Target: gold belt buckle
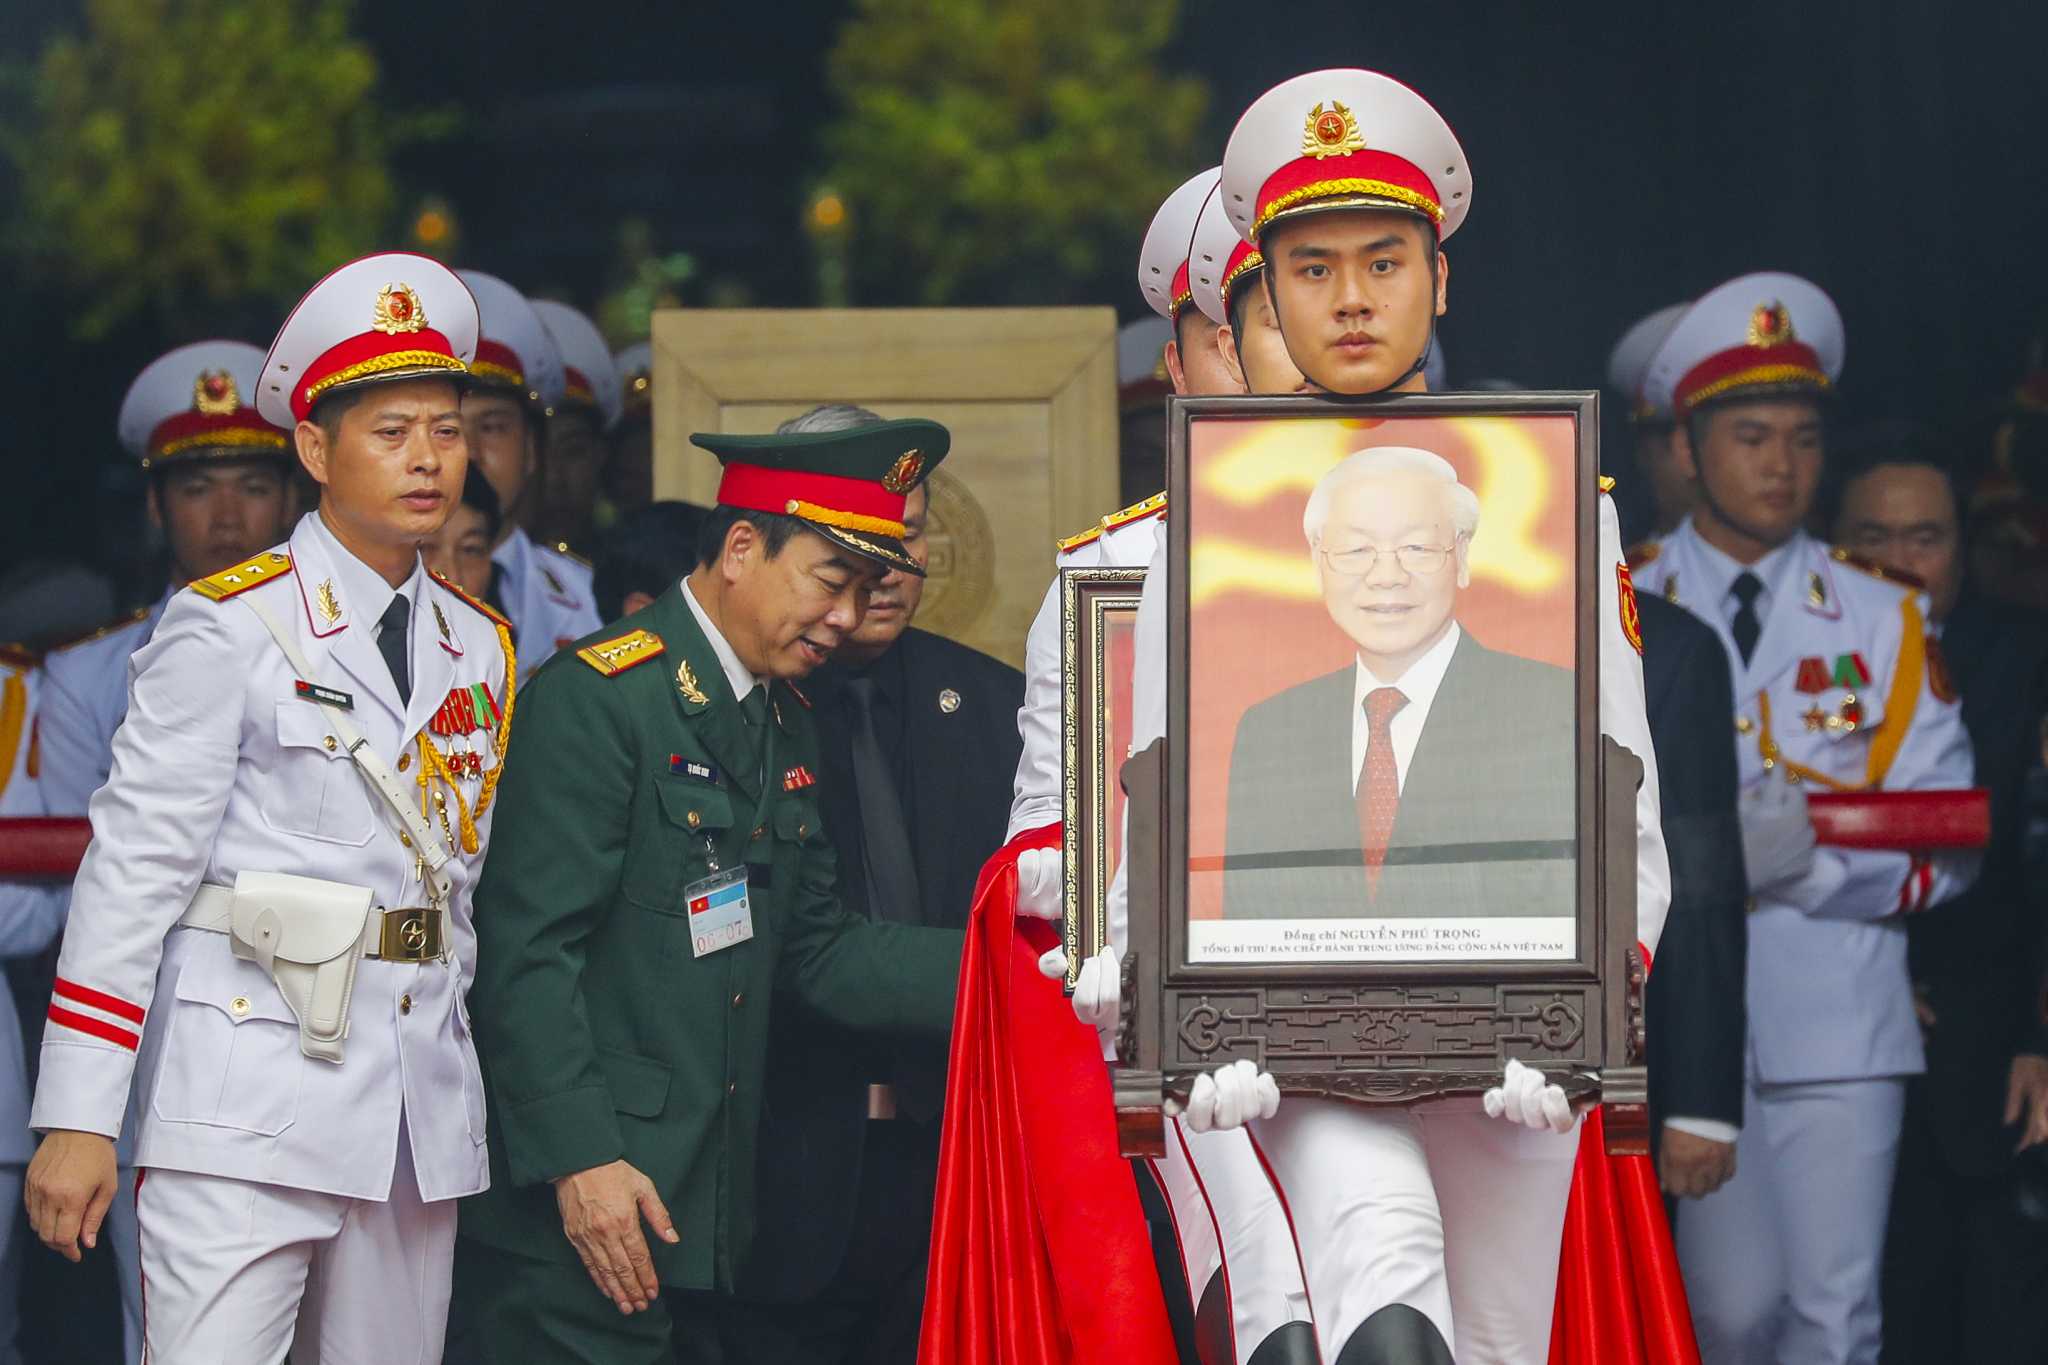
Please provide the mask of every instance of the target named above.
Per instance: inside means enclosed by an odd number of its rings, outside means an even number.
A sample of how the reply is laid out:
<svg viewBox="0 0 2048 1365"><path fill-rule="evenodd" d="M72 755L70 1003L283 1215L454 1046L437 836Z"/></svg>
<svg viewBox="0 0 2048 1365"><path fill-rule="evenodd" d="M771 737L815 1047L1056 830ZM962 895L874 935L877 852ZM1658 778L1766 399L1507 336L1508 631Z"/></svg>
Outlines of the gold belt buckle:
<svg viewBox="0 0 2048 1365"><path fill-rule="evenodd" d="M442 911L432 907L406 907L383 911L380 925L378 955L379 959L416 962L435 960L442 955Z"/></svg>

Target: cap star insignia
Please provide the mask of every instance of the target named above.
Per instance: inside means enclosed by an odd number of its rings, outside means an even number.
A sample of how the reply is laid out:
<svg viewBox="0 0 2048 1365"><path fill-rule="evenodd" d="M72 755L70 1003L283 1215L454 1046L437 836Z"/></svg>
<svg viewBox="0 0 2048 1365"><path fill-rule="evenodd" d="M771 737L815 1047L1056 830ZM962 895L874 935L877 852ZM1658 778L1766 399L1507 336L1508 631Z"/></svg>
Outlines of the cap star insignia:
<svg viewBox="0 0 2048 1365"><path fill-rule="evenodd" d="M204 415L220 416L233 414L239 406L238 392L233 376L225 370L209 370L201 373L194 382L194 409Z"/></svg>
<svg viewBox="0 0 2048 1365"><path fill-rule="evenodd" d="M1757 305L1753 311L1749 322L1747 339L1750 346L1761 348L1781 345L1796 339L1789 311L1780 300Z"/></svg>
<svg viewBox="0 0 2048 1365"><path fill-rule="evenodd" d="M1333 100L1327 110L1320 101L1309 112L1305 122L1301 155L1319 160L1334 156L1344 155L1363 149L1366 144L1353 113L1342 103Z"/></svg>
<svg viewBox="0 0 2048 1365"><path fill-rule="evenodd" d="M708 695L702 689L687 659L683 659L679 664L676 677L679 690L686 701L694 705L708 705L709 701Z"/></svg>
<svg viewBox="0 0 2048 1365"><path fill-rule="evenodd" d="M920 450L914 448L905 452L894 464L881 481L883 488L890 493L905 494L915 486L923 468L923 457Z"/></svg>
<svg viewBox="0 0 2048 1365"><path fill-rule="evenodd" d="M374 330L390 335L417 332L425 326L426 318L417 294L408 286L402 283L390 283L382 288L373 304L372 326Z"/></svg>
<svg viewBox="0 0 2048 1365"><path fill-rule="evenodd" d="M325 623L331 626L338 620L341 614L341 609L332 580L323 580L317 587L315 593L315 603Z"/></svg>

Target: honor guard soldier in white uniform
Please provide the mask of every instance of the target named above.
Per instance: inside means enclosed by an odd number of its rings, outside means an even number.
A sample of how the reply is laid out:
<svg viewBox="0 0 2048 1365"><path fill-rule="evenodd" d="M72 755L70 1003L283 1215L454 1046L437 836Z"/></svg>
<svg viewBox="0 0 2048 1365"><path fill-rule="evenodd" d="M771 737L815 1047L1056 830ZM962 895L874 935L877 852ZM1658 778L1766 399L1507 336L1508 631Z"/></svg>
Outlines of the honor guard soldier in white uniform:
<svg viewBox="0 0 2048 1365"><path fill-rule="evenodd" d="M1306 1295L1284 1212L1243 1133L1193 1133L1174 1122L1164 1158L1153 1169L1172 1208L1205 1359L1288 1365L1315 1359ZM1197 394L1241 393L1215 343L1217 321L1193 306L1189 249L1196 224L1221 175L1214 167L1181 184L1156 213L1141 247L1137 282L1148 303L1173 329L1162 359L1175 392ZM1026 697L1018 719L1023 742L1008 837L1061 821L1061 587L1056 577L1027 636ZM1104 517L1099 524L1059 543L1058 569L1146 565L1162 544L1166 501L1163 493ZM1052 919L1061 915L1062 854L1053 847L1018 855L1018 913ZM1111 891L1110 937L1120 944L1125 934L1121 885ZM1049 975L1065 975L1065 953L1054 949L1040 966Z"/></svg>
<svg viewBox="0 0 2048 1365"><path fill-rule="evenodd" d="M439 1360L458 1198L486 1187L483 1092L462 1003L474 945L468 910L513 711L513 653L504 621L426 574L416 546L449 513L466 469L459 391L476 348L476 306L454 274L425 257L397 252L356 261L319 282L283 324L256 386L260 414L292 432L297 455L323 495L286 542L178 593L132 664L129 712L115 738L111 776L90 803L94 837L77 879L44 1040L32 1124L45 1135L28 1173L29 1219L44 1243L72 1257L94 1242L115 1182L114 1139L134 1088L147 1359L164 1364L283 1359L304 1305L300 1360Z"/></svg>
<svg viewBox="0 0 2048 1365"><path fill-rule="evenodd" d="M1337 1101L1294 1099L1281 1104L1274 1082L1245 1061L1198 1080L1186 1118L1192 1127L1253 1125L1258 1144L1291 1213L1323 1359L1338 1365L1432 1365L1452 1360L1522 1364L1548 1352L1561 1230L1578 1149L1574 1118L1561 1090L1514 1061L1486 1102L1449 1101L1390 1116ZM1424 390L1436 316L1445 308L1445 267L1437 246L1461 224L1470 201L1470 168L1451 129L1422 96L1387 76L1360 70L1332 70L1297 77L1266 93L1241 119L1226 151L1219 197L1242 238L1265 255L1264 286L1293 367L1318 389L1345 394ZM1647 773L1638 798L1638 930L1646 956L1654 949L1670 895L1639 654L1613 502L1600 496L1602 728L1643 759ZM1149 572L1136 626L1133 744L1141 747L1165 733L1166 577L1161 556ZM1115 963L1089 963L1074 997L1076 1009L1100 1028L1113 1028L1118 1009ZM1367 349L1339 345L1368 316L1384 344ZM1395 267L1383 272L1349 259L1361 245ZM1273 272L1317 267L1324 274L1279 285ZM1297 240L1305 222L1338 244ZM1305 245L1307 266L1286 253Z"/></svg>
<svg viewBox="0 0 2048 1365"><path fill-rule="evenodd" d="M1671 534L1637 551L1637 587L1685 606L1721 634L1734 676L1744 849L1753 910L1749 918L1747 1093L1734 1177L1716 1193L1681 1206L1675 1234L1704 1359L1710 1364L1771 1360L1793 1365L1876 1361L1880 1342L1879 1267L1907 1077L1924 1069L1908 974L1905 916L1922 912L1962 890L1974 873L1973 858L1816 846L1805 796L1810 792L1968 788L1972 753L1938 657L1925 640L1926 600L1919 591L1803 531L1823 465L1823 404L1840 373L1845 342L1838 310L1820 288L1795 276L1764 272L1724 283L1695 302L1659 347L1644 383L1645 398L1674 412L1677 463L1698 490L1694 512Z"/></svg>
<svg viewBox="0 0 2048 1365"><path fill-rule="evenodd" d="M12 1204L21 1194L24 1171L35 1147L29 1124L29 1087L18 1015L6 975L0 973L0 1206L7 1214L0 1222L0 1362L19 1365L19 1292L22 1261ZM39 790L38 706L42 683L33 654L16 645L0 645L0 818L32 818L46 814ZM47 883L0 878L0 958L28 958L43 953L58 935L65 903L62 889ZM123 1358L133 1362L137 1353L131 1348Z"/></svg>
<svg viewBox="0 0 2048 1365"><path fill-rule="evenodd" d="M1693 504L1692 482L1676 470L1672 453L1673 418L1667 403L1652 402L1644 391L1644 380L1654 354L1691 305L1681 302L1658 310L1630 325L1610 354L1607 371L1608 388L1622 401L1628 422L1633 462L1638 473L1647 481L1652 501L1650 511L1653 534L1663 535L1674 529Z"/></svg>
<svg viewBox="0 0 2048 1365"><path fill-rule="evenodd" d="M114 737L129 707L129 658L147 642L171 600L190 582L247 561L289 534L294 510L287 434L261 417L255 406L264 352L240 340L210 340L179 347L146 366L130 387L117 418L118 439L147 475L150 517L164 532L170 562L167 589L153 605L82 640L54 649L44 659L40 718L41 784L44 807L51 816L82 817L111 770ZM141 1356L142 1300L134 1215L133 1124L125 1125L117 1151L121 1188L106 1219L123 1303L125 1357L132 1362ZM68 905L69 886L55 892Z"/></svg>
<svg viewBox="0 0 2048 1365"><path fill-rule="evenodd" d="M564 398L565 378L560 352L532 305L510 284L485 272L466 270L457 273L476 299L481 329L469 387L462 402L470 459L482 469L499 497L502 512L501 537L493 551L495 599L515 625L522 677L530 674L561 645L599 627L588 564L534 540L524 526L541 494L547 414Z"/></svg>
<svg viewBox="0 0 2048 1365"><path fill-rule="evenodd" d="M595 323L580 310L554 300L533 300L533 305L563 359L564 393L547 418L546 457L541 465L540 530L544 540L566 555L572 546L589 551L596 535L595 508L601 480L611 457L611 435L623 413L623 390L617 366Z"/></svg>

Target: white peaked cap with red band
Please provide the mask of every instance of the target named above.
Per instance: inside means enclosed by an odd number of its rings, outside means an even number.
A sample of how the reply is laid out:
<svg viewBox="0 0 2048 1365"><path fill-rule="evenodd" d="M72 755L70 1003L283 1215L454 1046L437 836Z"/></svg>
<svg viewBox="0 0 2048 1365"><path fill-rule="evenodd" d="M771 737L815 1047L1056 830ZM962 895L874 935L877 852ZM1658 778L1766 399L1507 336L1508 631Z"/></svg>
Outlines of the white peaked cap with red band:
<svg viewBox="0 0 2048 1365"><path fill-rule="evenodd" d="M1643 382L1654 354L1690 307L1688 302L1680 302L1658 310L1638 320L1627 329L1610 353L1607 369L1608 387L1628 401L1633 419L1669 418L1669 409L1654 409L1643 399Z"/></svg>
<svg viewBox="0 0 2048 1365"><path fill-rule="evenodd" d="M572 306L551 300L534 300L532 306L554 342L563 365L564 385L562 404L580 404L596 411L605 430L616 424L623 413L623 388L620 374L611 352L594 322L585 314Z"/></svg>
<svg viewBox="0 0 2048 1365"><path fill-rule="evenodd" d="M1841 376L1846 341L1841 316L1830 296L1810 281L1788 273L1762 272L1739 277L1713 289L1690 305L1655 351L1642 384L1643 402L1682 419L1704 404L1729 397L1827 392Z"/></svg>
<svg viewBox="0 0 2048 1365"><path fill-rule="evenodd" d="M393 252L364 257L339 268L314 285L287 317L265 359L256 397L258 412L272 424L288 429L308 416L314 403L328 393L372 383L428 375L465 375L477 349L478 307L468 288L442 263L417 253Z"/></svg>
<svg viewBox="0 0 2048 1365"><path fill-rule="evenodd" d="M480 331L476 355L470 366L473 383L483 387L496 387L522 393L528 401L550 411L562 400L565 384L561 353L533 306L519 290L500 278L480 271L466 269L455 272L476 298Z"/></svg>
<svg viewBox="0 0 2048 1365"><path fill-rule="evenodd" d="M181 346L150 362L131 384L118 413L117 430L121 443L146 469L175 461L204 457L229 458L282 454L287 446L286 432L265 419L254 407L265 355L253 344L219 338Z"/></svg>
<svg viewBox="0 0 2048 1365"><path fill-rule="evenodd" d="M1139 287L1153 310L1170 322L1176 322L1182 309L1191 301L1188 288L1188 262L1189 246L1201 208L1220 179L1220 168L1210 168L1187 180L1168 196L1154 215L1142 243L1138 271Z"/></svg>
<svg viewBox="0 0 2048 1365"><path fill-rule="evenodd" d="M1340 68L1307 73L1282 82L1255 101L1237 123L1224 154L1222 184L1225 208L1241 237L1254 243L1269 224L1298 214L1347 208L1411 211L1434 222L1440 242L1454 234L1469 210L1472 195L1471 168L1451 127L1425 98L1395 78L1364 69Z"/></svg>
<svg viewBox="0 0 2048 1365"><path fill-rule="evenodd" d="M1211 321L1220 326L1228 324L1229 303L1237 288L1265 264L1258 250L1239 236L1224 207L1220 185L1204 206L1190 245L1188 267L1193 301Z"/></svg>

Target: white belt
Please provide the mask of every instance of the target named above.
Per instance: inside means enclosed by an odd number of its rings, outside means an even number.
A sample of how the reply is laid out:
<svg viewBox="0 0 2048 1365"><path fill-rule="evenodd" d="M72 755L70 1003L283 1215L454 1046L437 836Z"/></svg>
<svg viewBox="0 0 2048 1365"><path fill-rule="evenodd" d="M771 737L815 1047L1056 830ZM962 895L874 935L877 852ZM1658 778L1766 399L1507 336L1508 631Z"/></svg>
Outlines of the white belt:
<svg viewBox="0 0 2048 1365"><path fill-rule="evenodd" d="M430 907L406 907L373 910L365 927L359 954L365 959L417 962L446 959L446 940L441 912ZM230 934L235 894L233 888L214 884L203 884L178 922L179 926L226 934Z"/></svg>

